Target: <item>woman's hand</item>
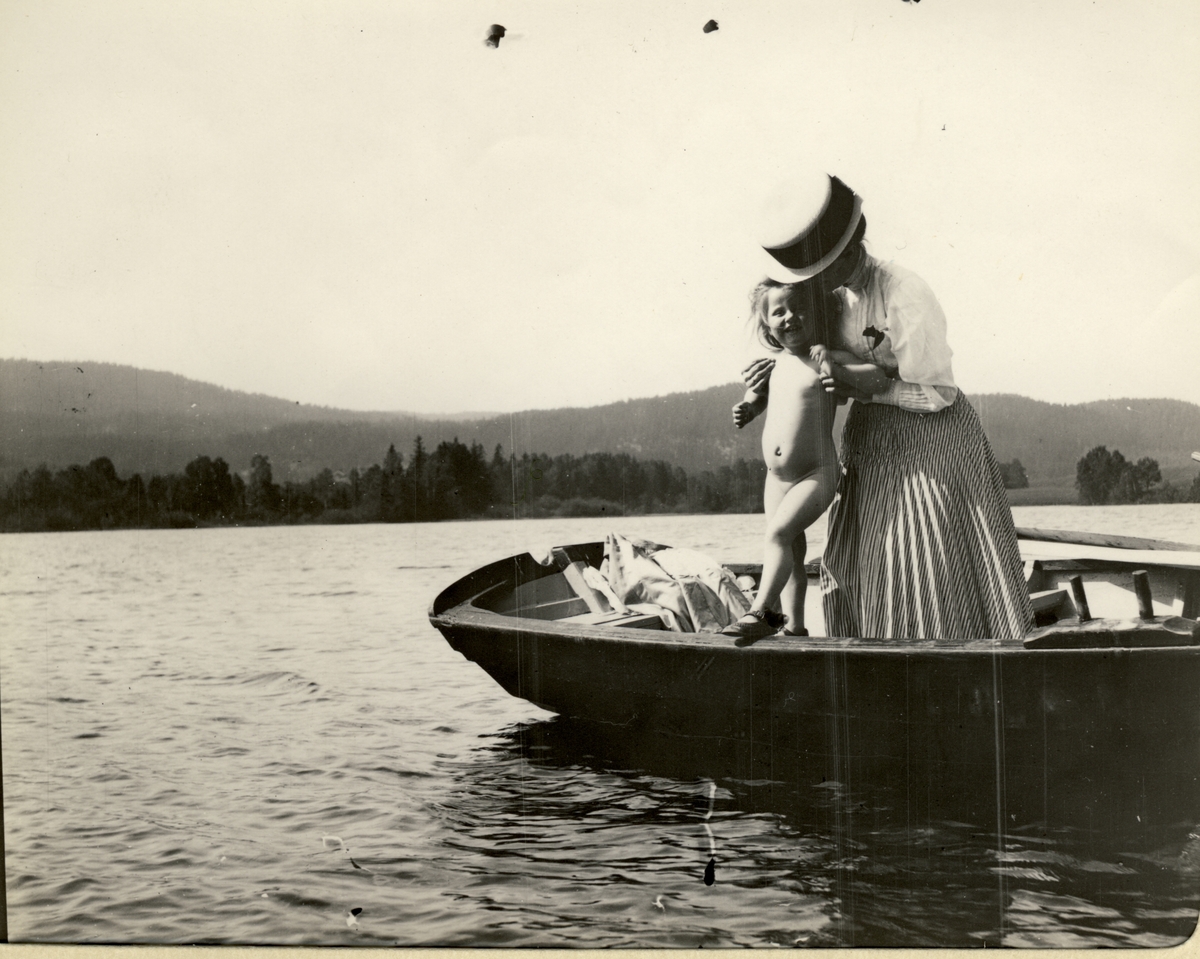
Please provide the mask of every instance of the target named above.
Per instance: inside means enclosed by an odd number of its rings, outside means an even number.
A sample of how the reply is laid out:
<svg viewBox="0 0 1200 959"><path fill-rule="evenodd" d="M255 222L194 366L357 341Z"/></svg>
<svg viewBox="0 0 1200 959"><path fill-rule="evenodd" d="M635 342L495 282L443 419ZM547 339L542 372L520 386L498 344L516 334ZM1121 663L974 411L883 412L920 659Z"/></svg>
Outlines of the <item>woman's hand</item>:
<svg viewBox="0 0 1200 959"><path fill-rule="evenodd" d="M832 387L826 386L827 391L833 394L836 399L838 405L844 404L847 400L852 399L861 402L870 402L873 395L857 389L848 383L839 382L835 380Z"/></svg>
<svg viewBox="0 0 1200 959"><path fill-rule="evenodd" d="M742 372L742 378L747 388L755 392L765 394L768 390L769 377L776 361L769 358L759 358L750 363Z"/></svg>
<svg viewBox="0 0 1200 959"><path fill-rule="evenodd" d="M891 383L886 371L878 365L866 362L856 362L844 364L834 364L832 372L833 389L828 378L822 376L822 383L829 392L837 392L839 386L848 387L868 397L885 391Z"/></svg>

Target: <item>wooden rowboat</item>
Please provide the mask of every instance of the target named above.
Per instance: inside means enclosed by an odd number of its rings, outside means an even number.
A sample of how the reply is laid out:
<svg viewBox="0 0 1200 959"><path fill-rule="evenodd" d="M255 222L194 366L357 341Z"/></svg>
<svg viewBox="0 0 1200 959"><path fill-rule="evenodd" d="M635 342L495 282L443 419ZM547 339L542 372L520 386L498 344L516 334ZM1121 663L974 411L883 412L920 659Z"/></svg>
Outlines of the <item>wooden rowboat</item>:
<svg viewBox="0 0 1200 959"><path fill-rule="evenodd" d="M651 617L605 612L578 575L583 566L600 567L603 543L574 544L555 551L559 562L545 566L527 554L508 557L471 572L439 593L429 609L429 619L454 649L479 666L508 692L554 712L640 737L666 738L720 766L709 773L755 780L795 779L908 783L941 798L984 776L1008 797L1041 805L1021 813L1036 819L1107 793L1128 797L1111 815L1157 818L1200 811L1200 547L1158 541L1042 530L1018 530L1038 625L1022 640L961 639L885 640L851 637L775 637L741 649L722 634L667 632ZM818 567L810 563L810 612L819 616ZM759 566L729 565L735 575L758 578Z"/></svg>

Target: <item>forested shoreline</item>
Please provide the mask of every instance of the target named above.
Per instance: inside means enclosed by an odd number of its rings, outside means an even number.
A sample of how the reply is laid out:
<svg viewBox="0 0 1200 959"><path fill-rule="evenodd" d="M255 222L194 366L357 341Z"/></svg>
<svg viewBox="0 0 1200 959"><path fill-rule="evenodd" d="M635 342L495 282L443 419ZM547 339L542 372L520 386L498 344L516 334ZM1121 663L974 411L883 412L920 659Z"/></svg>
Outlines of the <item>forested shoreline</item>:
<svg viewBox="0 0 1200 959"><path fill-rule="evenodd" d="M391 444L380 464L343 473L325 469L309 480L276 483L268 456L254 454L248 470L234 473L224 459L200 456L188 463L182 473L121 478L107 456L53 472L44 465L19 473L0 498L0 532L23 532L317 523L424 522L459 519L621 516L661 513L761 513L765 464L738 458L732 465L693 473L659 460L640 461L626 453L603 453L513 456L497 445L490 459L481 444L444 441L429 452L418 435L407 461ZM1164 483L1154 459L1127 462L1118 451L1097 446L1078 462L1076 486L1081 503L1200 502L1200 475L1187 488ZM999 464L1006 487L1019 489L1029 485L1022 465L1015 460Z"/></svg>
<svg viewBox="0 0 1200 959"><path fill-rule="evenodd" d="M691 474L666 462L638 460L627 454L591 453L582 456L506 455L498 445L489 459L482 445L445 441L429 452L418 436L407 460L390 445L381 463L343 473L325 469L307 481L275 483L270 458L257 453L244 473L233 472L225 459L200 456L188 463L182 474L120 477L107 456L53 472L45 466L20 472L0 499L0 531L15 532L314 523L417 522L462 519L742 512L761 512L765 465L740 459L718 470Z"/></svg>
<svg viewBox="0 0 1200 959"><path fill-rule="evenodd" d="M186 464L203 455L220 456L243 475L255 453L271 458L277 479L308 480L322 466L345 471L379 462L390 443L408 456L419 434L430 451L443 441L479 442L490 455L498 443L509 453L582 456L600 450L662 460L693 474L760 457L758 431L733 429L728 410L743 397L744 384L735 382L687 392L637 398L586 408L570 407L428 418L411 413L330 409L220 387L172 374L104 363L43 363L0 358L0 492L23 470L45 462L53 470L107 456L120 474L182 473ZM1200 405L1176 399L1116 399L1077 404L1053 404L1009 394L970 394L1000 466L1018 459L1033 494L1044 491L1060 502L1073 502L1076 462L1100 443L1123 451L1132 460L1155 458L1166 481L1189 487L1195 472L1188 453L1200 447ZM834 431L840 436L844 406Z"/></svg>

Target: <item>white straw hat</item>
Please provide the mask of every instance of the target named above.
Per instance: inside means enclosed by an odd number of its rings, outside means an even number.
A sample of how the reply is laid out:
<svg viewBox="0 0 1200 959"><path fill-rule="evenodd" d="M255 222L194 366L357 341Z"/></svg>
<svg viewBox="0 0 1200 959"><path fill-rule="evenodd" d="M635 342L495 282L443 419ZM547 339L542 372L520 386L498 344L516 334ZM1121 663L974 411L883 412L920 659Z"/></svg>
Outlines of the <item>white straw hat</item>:
<svg viewBox="0 0 1200 959"><path fill-rule="evenodd" d="M759 233L759 241L765 252L765 268L768 276L780 282L792 283L810 279L825 270L847 247L862 217L862 200L836 176L823 174L817 178L805 181L791 181L780 186L767 201Z"/></svg>

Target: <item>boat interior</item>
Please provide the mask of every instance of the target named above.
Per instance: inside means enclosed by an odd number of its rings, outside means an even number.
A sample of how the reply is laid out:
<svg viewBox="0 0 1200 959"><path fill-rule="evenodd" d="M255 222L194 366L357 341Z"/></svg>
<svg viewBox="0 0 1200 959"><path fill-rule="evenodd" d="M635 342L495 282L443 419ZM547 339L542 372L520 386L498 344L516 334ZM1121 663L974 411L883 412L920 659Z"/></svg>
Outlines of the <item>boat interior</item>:
<svg viewBox="0 0 1200 959"><path fill-rule="evenodd" d="M1115 631L1154 627L1172 634L1166 641L1171 645L1200 643L1195 621L1200 614L1200 547L1123 537L1053 531L1018 530L1026 578L1036 622L1024 645L1034 647L1059 645L1067 631L1092 635L1091 645L1104 645L1100 633L1110 636L1109 644L1128 645L1110 640ZM553 549L549 564L527 563L519 574L472 597L472 606L501 615L583 626L601 626L613 628L666 629L659 615L629 608L607 588L600 571L604 547L601 542ZM817 561L806 564L809 586L806 597L806 624L812 636L824 635ZM761 565L725 564L749 600L758 588Z"/></svg>

